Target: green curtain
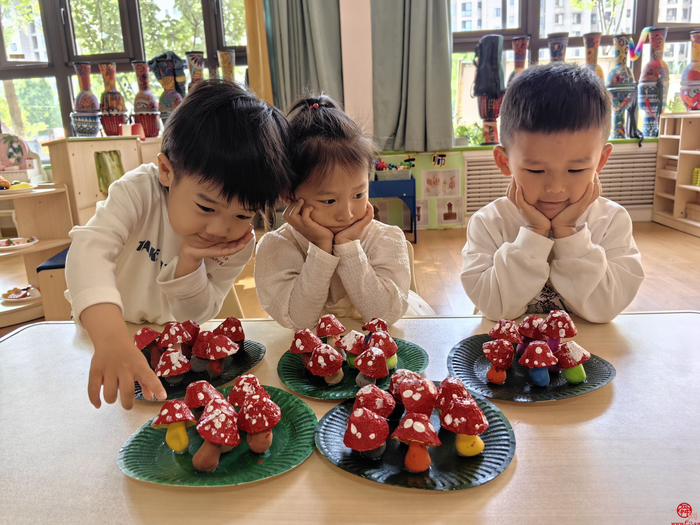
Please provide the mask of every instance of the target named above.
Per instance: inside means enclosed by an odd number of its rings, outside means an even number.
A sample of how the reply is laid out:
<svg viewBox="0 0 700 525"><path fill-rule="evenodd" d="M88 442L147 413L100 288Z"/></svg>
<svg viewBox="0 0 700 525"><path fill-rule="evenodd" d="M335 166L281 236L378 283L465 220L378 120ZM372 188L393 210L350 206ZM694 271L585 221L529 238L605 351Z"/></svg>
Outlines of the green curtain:
<svg viewBox="0 0 700 525"><path fill-rule="evenodd" d="M453 132L451 114L451 61L452 41L449 0L373 0L371 4L372 24L373 86L374 130L376 139L383 150L434 151L449 149L453 147Z"/></svg>
<svg viewBox="0 0 700 525"><path fill-rule="evenodd" d="M322 92L343 104L342 59L341 54L339 0L264 0L265 19L272 84L275 105L286 111L295 100L309 92L318 93Z"/></svg>

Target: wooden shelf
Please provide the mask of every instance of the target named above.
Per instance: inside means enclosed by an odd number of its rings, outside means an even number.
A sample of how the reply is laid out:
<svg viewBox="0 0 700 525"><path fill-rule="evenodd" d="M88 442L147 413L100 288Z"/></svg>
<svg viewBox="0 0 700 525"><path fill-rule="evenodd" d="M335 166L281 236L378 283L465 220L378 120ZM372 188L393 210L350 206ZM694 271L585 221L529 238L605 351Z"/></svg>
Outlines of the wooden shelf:
<svg viewBox="0 0 700 525"><path fill-rule="evenodd" d="M25 248L19 248L15 250L5 251L0 252L0 258L21 255L25 255L54 248L66 247L71 244L71 238L66 238L64 239L55 239L41 240Z"/></svg>
<svg viewBox="0 0 700 525"><path fill-rule="evenodd" d="M678 185L677 188L691 191L700 192L700 186L686 185Z"/></svg>
<svg viewBox="0 0 700 525"><path fill-rule="evenodd" d="M671 200L675 200L675 196L671 194L662 192L655 192L656 197L657 196Z"/></svg>
<svg viewBox="0 0 700 525"><path fill-rule="evenodd" d="M0 201L15 200L34 197L47 195L57 193L64 193L67 189L63 186L54 186L52 187L44 187L38 188L30 192L15 194L9 193L5 193L6 190L0 191Z"/></svg>
<svg viewBox="0 0 700 525"><path fill-rule="evenodd" d="M683 154L700 155L700 150L680 150L680 153Z"/></svg>
<svg viewBox="0 0 700 525"><path fill-rule="evenodd" d="M668 170L664 169L658 169L657 172L657 176L663 178L671 180L676 180L677 178L677 171Z"/></svg>
<svg viewBox="0 0 700 525"><path fill-rule="evenodd" d="M659 135L659 138L666 139L679 139L682 137L679 135Z"/></svg>
<svg viewBox="0 0 700 525"><path fill-rule="evenodd" d="M658 155L659 158L667 159L672 160L678 160L680 156L676 155Z"/></svg>
<svg viewBox="0 0 700 525"><path fill-rule="evenodd" d="M11 304L10 303L0 302L0 318L3 327L23 323L31 320L40 318L44 316L44 311L42 302L37 303Z"/></svg>

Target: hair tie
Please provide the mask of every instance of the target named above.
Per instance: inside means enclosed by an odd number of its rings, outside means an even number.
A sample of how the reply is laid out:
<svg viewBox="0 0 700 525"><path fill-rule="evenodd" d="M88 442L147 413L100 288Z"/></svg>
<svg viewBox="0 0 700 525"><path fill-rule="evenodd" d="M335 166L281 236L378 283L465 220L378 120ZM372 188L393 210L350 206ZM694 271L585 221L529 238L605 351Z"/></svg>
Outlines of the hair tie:
<svg viewBox="0 0 700 525"><path fill-rule="evenodd" d="M310 111L311 110L320 108L319 107L319 104L317 103L315 103L309 106Z"/></svg>

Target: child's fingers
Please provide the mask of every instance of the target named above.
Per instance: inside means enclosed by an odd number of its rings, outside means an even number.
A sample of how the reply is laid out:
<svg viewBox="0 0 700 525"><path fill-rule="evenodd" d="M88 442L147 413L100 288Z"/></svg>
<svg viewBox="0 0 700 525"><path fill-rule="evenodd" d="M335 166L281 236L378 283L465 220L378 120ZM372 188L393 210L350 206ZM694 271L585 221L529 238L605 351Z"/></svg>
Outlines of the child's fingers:
<svg viewBox="0 0 700 525"><path fill-rule="evenodd" d="M104 377L103 388L103 397L106 403L111 404L115 403L117 398L118 383L116 375L111 375L111 374Z"/></svg>
<svg viewBox="0 0 700 525"><path fill-rule="evenodd" d="M163 401L167 399L167 394L160 380L145 362L142 367L141 365L135 378L140 384L151 392L159 401Z"/></svg>
<svg viewBox="0 0 700 525"><path fill-rule="evenodd" d="M102 384L102 374L100 371L92 370L90 372L88 386L88 393L89 399L91 403L94 407L99 409L101 405L100 392Z"/></svg>
<svg viewBox="0 0 700 525"><path fill-rule="evenodd" d="M134 378L130 374L126 374L122 373L119 377L119 393L121 404L124 409L129 410L133 407L134 391Z"/></svg>
<svg viewBox="0 0 700 525"><path fill-rule="evenodd" d="M140 387L144 398L149 401L153 401L154 395L151 391L150 389L140 382L139 383Z"/></svg>

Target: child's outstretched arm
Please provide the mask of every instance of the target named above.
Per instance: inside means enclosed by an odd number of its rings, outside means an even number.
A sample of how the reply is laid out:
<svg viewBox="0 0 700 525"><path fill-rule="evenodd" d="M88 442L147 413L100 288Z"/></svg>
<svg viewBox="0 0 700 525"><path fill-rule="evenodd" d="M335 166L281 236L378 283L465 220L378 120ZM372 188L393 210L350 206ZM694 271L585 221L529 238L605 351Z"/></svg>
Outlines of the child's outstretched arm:
<svg viewBox="0 0 700 525"><path fill-rule="evenodd" d="M504 226L499 224L499 218L487 217L480 211L473 215L468 224L467 233L468 241L462 251L462 265L461 279L465 292L479 310L489 319L514 318L524 313L530 301L541 291L549 276L549 267L548 258L554 242L544 236L524 227L520 227L517 236L513 242L506 242L503 232Z"/></svg>

